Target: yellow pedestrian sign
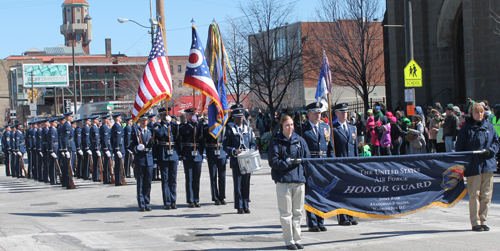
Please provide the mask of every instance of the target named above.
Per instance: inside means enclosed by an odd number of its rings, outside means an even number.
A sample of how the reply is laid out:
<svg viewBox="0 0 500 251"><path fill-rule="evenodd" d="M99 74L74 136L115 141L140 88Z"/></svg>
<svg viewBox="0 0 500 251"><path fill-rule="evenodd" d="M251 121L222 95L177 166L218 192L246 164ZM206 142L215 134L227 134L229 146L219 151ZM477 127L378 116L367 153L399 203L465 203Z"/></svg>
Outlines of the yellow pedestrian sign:
<svg viewBox="0 0 500 251"><path fill-rule="evenodd" d="M404 69L405 88L406 87L411 87L409 88L416 87L422 87L422 71L419 65L412 59Z"/></svg>

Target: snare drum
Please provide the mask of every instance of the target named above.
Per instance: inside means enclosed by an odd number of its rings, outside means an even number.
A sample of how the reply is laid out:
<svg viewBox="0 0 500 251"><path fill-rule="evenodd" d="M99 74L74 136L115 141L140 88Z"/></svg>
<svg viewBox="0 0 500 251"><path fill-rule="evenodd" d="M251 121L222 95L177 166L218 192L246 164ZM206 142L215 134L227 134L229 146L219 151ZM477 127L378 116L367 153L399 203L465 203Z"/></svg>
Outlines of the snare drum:
<svg viewBox="0 0 500 251"><path fill-rule="evenodd" d="M262 169L261 161L259 151L257 150L247 150L249 151L244 151L241 153L237 155L238 162L240 170L240 171L243 175L245 174L254 172L259 170Z"/></svg>

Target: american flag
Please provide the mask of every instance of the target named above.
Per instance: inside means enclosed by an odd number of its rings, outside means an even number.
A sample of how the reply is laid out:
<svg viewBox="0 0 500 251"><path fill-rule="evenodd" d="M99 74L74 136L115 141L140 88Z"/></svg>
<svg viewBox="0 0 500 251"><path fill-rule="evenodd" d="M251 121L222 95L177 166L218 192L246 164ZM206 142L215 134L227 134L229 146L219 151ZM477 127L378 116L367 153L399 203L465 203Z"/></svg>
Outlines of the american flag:
<svg viewBox="0 0 500 251"><path fill-rule="evenodd" d="M210 74L210 70L207 63L204 50L201 41L199 40L197 32L194 26L192 28L192 43L188 60L186 70L184 81L183 85L192 88L201 92L202 94L202 112L204 108L213 103L215 104L219 113L223 113L217 89L214 84L214 83Z"/></svg>
<svg viewBox="0 0 500 251"><path fill-rule="evenodd" d="M132 116L134 123L138 120L138 118L149 110L153 106L157 103L163 100L168 100L171 98L172 90L172 84L170 69L161 32L161 28L158 28L158 32L148 59L148 62L145 68L135 100L134 106L132 112Z"/></svg>

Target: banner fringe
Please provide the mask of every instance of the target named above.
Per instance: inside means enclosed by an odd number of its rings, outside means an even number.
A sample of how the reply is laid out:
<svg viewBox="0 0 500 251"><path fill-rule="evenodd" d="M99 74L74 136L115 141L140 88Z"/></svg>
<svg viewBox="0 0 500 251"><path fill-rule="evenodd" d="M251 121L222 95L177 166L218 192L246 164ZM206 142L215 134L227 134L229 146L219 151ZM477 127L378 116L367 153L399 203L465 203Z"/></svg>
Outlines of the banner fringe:
<svg viewBox="0 0 500 251"><path fill-rule="evenodd" d="M310 212L323 218L329 218L341 214L345 214L360 218L375 219L391 219L398 218L423 211L430 208L437 206L445 208L450 208L454 207L457 203L461 201L466 194L468 189L464 189L464 191L459 195L457 199L452 202L447 204L437 201L425 206L415 210L403 213L388 215L383 215L364 213L350 210L346 209L337 209L328 213L324 213L309 205L305 204L305 209Z"/></svg>

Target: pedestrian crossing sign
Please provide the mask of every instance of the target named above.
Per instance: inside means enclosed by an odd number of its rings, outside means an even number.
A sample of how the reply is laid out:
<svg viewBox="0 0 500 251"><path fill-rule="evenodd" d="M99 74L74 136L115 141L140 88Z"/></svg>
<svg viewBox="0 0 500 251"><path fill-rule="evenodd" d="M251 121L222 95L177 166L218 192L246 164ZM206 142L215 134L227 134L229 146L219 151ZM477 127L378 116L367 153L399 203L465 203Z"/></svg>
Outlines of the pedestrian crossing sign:
<svg viewBox="0 0 500 251"><path fill-rule="evenodd" d="M409 88L416 87L422 87L422 71L419 65L412 59L407 65L404 69L404 73L405 87L411 87Z"/></svg>

